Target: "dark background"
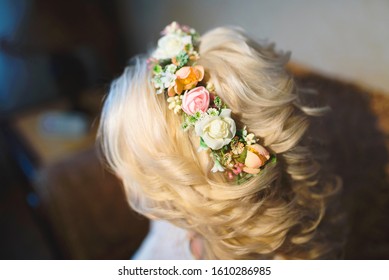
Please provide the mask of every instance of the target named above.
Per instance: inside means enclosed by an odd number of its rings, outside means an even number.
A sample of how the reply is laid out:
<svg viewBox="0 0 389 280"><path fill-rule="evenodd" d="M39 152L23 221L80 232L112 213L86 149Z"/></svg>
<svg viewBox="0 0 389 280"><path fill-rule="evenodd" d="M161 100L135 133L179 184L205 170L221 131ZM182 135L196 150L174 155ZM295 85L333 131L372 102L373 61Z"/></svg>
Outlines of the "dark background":
<svg viewBox="0 0 389 280"><path fill-rule="evenodd" d="M108 174L101 175L104 185L100 189L101 196L96 196L98 185L84 174L102 172L102 167L92 166L98 162L94 152L80 151L68 165L61 159L52 164L43 165L39 157L13 126L15 118L53 103L64 104L69 112L80 112L87 116L90 127L98 118L102 100L111 80L120 74L134 52L124 42L124 33L119 22L117 1L85 0L54 1L50 0L1 0L0 5L0 204L0 258L9 259L95 258L129 258L135 245L122 241L130 236L127 230L139 227L138 223L132 224L119 184ZM52 209L51 205L76 214L67 214L74 217L80 212L88 213L73 221L61 220L61 214ZM104 229L99 230L99 225L108 228L121 228L123 235L107 232L101 233ZM44 185L53 192L46 199L35 185ZM85 189L85 185L91 185L88 196L77 201L76 197L82 197L80 189ZM102 196L110 198L104 203L96 201L93 205L85 205L89 199L100 200ZM74 229L91 227L92 223L95 228L90 232ZM102 241L112 248L113 254L101 246ZM86 247L91 248L101 247L102 249L79 250L72 247ZM92 217L105 217L102 221L91 221ZM77 183L68 183L73 178L81 181ZM118 206L112 207L116 200L121 200ZM76 232L74 237L70 234L66 230ZM143 236L139 234L137 244ZM118 219L118 213L125 213ZM37 183L38 179L47 183ZM68 167L77 165L73 170ZM60 192L62 185L65 192ZM82 171L83 166L88 171ZM67 201L66 194L70 197Z"/></svg>

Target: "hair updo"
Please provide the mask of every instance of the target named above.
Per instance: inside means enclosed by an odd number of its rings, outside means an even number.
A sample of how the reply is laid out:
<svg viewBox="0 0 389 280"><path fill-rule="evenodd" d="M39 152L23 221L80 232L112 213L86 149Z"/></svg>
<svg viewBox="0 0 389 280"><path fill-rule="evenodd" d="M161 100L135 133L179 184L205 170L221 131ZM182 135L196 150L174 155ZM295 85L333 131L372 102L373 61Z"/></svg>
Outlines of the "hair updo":
<svg viewBox="0 0 389 280"><path fill-rule="evenodd" d="M277 162L266 166L258 175L239 185L227 180L223 174L209 172L213 165L206 152L197 152L199 140L193 131L185 132L181 129L182 117L169 110L165 95L156 93L145 58L137 57L118 79L113 82L104 105L99 131L99 141L108 166L122 180L131 208L150 218L167 220L175 225L195 232L203 237L206 257L212 259L251 259L292 258L309 259L338 257L340 245L332 239L334 217L324 214L329 200L340 188L340 180L324 171L317 154L312 148L314 137L309 132L310 116L323 114L325 108L311 108L301 104L303 94L297 91L293 81L284 68L289 58L288 54L277 53L272 45L260 44L250 39L240 30L233 28L218 28L210 31L201 37L198 63L204 67L206 73L205 80L213 83L217 94L232 111L238 127L246 126L272 154L276 154Z"/></svg>

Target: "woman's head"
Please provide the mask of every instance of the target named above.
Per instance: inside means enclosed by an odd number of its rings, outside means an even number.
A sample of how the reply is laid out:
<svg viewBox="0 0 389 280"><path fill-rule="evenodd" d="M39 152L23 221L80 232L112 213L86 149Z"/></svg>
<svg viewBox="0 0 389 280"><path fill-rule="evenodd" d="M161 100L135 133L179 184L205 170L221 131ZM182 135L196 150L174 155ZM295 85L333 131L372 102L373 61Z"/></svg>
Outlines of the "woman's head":
<svg viewBox="0 0 389 280"><path fill-rule="evenodd" d="M210 172L214 163L206 151L199 151L199 139L194 130L185 131L181 128L182 116L170 110L165 94L157 94L152 81L152 75L145 58L138 57L112 85L104 105L99 134L102 149L109 167L122 180L131 206L140 213L148 217L167 220L178 226L197 232L204 238L206 253L209 258L233 259L272 258L277 255L287 258L311 258L330 257L333 248L325 242L323 231L318 230L324 215L326 197L333 192L339 182L332 177L323 176L320 167L306 141L309 118L303 107L299 105L299 98L293 81L284 68L289 56L275 52L272 45L262 45L250 39L240 30L233 28L216 28L200 38L198 64L205 69L204 81L212 83L217 94L232 111L232 116L239 128L245 126L260 139L259 143L278 158L276 162L266 165L260 173L241 184L228 180L223 174ZM312 110L315 114L321 110Z"/></svg>

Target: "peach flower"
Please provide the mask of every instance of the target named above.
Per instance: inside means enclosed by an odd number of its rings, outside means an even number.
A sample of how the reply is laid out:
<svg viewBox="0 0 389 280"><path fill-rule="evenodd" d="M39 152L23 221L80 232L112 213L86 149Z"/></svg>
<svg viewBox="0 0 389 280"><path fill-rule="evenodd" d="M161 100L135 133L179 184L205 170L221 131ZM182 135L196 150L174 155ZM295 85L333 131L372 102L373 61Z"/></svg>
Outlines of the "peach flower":
<svg viewBox="0 0 389 280"><path fill-rule="evenodd" d="M173 96L177 94L181 94L183 90L188 90L194 88L197 84L197 83L203 79L204 75L204 70L203 66L199 65L195 65L197 66L186 66L181 68L175 73L176 77L175 84L169 88L168 93L169 96Z"/></svg>
<svg viewBox="0 0 389 280"><path fill-rule="evenodd" d="M205 112L206 112L209 106L210 100L210 95L207 89L202 86L201 87L197 87L185 93L182 99L182 110L189 115L192 115L199 111L204 113Z"/></svg>
<svg viewBox="0 0 389 280"><path fill-rule="evenodd" d="M247 148L247 155L245 161L245 166L243 169L244 172L251 174L258 174L260 171L260 167L263 166L270 157L270 155L268 151L262 146L258 144L253 144L255 145L248 145Z"/></svg>

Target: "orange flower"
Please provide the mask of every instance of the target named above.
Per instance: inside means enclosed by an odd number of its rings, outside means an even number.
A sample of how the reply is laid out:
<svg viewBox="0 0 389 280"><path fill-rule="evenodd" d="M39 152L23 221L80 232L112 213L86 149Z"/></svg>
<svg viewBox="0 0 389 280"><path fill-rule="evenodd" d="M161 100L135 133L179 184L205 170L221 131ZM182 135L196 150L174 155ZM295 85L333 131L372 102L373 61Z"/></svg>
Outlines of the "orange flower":
<svg viewBox="0 0 389 280"><path fill-rule="evenodd" d="M203 79L204 75L204 70L203 66L199 65L195 65L197 66L187 66L183 67L176 72L175 74L176 76L175 85L170 87L168 90L168 94L169 96L173 96L177 94L181 94L183 90L188 90L194 88L197 84L197 83Z"/></svg>
<svg viewBox="0 0 389 280"><path fill-rule="evenodd" d="M248 145L247 148L247 155L245 161L245 166L243 169L244 172L251 174L256 174L260 172L260 167L263 166L270 157L270 155L268 151L262 146L258 144L253 144L255 145Z"/></svg>

